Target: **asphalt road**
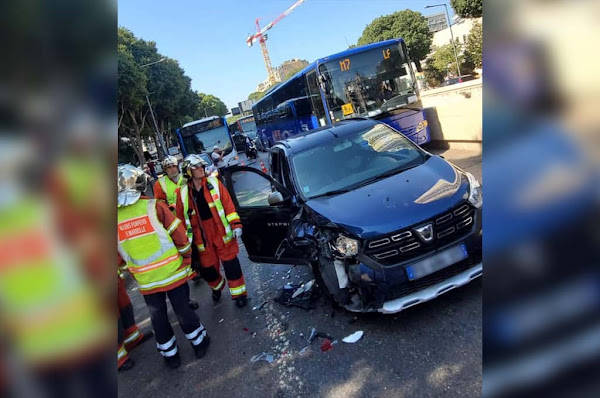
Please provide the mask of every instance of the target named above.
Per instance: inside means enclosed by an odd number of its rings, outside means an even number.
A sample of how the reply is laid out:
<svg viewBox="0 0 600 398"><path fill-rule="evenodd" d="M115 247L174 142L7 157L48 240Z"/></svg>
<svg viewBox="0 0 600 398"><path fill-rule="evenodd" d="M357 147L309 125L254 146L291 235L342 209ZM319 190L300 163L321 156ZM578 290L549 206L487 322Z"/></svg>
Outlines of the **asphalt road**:
<svg viewBox="0 0 600 398"><path fill-rule="evenodd" d="M355 314L335 309L323 297L316 309L308 311L296 307L288 308L272 302L277 290L287 282L298 283L313 279L309 268L250 263L242 244L240 258L251 300L246 308L237 309L225 289L220 303L214 305L210 297L210 290L204 281L197 285L191 283L191 296L201 304L197 312L212 338L211 345L205 358L197 360L178 326L176 316L170 311L182 358L182 366L175 371L165 367L152 339L130 353L137 365L131 370L119 373L119 395L125 397L142 396L146 398L193 396L212 397L232 396L243 397L437 397L445 396L476 397L481 396L481 280L447 293L438 299L409 309L396 315ZM446 158L481 179L481 155L469 152L450 150L443 153ZM143 330L151 327L145 303L132 283L128 284L138 323ZM322 352L320 348L323 340L318 337L301 356L300 351L306 345L312 327L339 340L330 351ZM342 338L358 330L364 331L364 336L355 345L341 342ZM251 358L264 352L273 355L274 362L261 361L251 364ZM259 310L251 309L264 302L268 302Z"/></svg>

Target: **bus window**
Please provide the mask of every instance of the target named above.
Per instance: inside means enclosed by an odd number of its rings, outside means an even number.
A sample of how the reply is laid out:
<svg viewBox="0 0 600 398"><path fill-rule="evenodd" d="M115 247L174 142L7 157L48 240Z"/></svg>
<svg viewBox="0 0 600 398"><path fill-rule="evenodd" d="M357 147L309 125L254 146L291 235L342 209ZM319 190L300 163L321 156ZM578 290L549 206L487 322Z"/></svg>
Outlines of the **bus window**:
<svg viewBox="0 0 600 398"><path fill-rule="evenodd" d="M326 113L324 108L319 89L315 70L311 70L306 76L307 86L312 106L313 111L318 120L318 127L327 125ZM317 126L313 127L316 128Z"/></svg>

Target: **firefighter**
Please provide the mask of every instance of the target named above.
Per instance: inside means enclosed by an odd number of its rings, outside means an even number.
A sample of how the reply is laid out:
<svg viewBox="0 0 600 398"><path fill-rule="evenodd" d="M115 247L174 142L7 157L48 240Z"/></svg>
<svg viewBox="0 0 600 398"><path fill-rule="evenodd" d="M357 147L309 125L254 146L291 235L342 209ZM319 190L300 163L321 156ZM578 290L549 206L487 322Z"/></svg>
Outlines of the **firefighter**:
<svg viewBox="0 0 600 398"><path fill-rule="evenodd" d="M135 364L128 354L132 349L154 336L153 331L143 333L139 330L135 321L133 309L131 302L126 289L125 283L122 278L118 275L118 306L119 310L118 317L118 371L132 369Z"/></svg>
<svg viewBox="0 0 600 398"><path fill-rule="evenodd" d="M206 176L206 168L207 164L199 155L190 155L182 162L182 172L188 179L188 184L178 190L176 208L178 218L192 227L193 235L193 242L200 254L200 271L203 277L212 289L212 297L215 302L219 301L225 281L220 272L220 266L222 262L229 287L230 294L238 307L244 307L247 303L247 293L243 273L237 256L239 249L236 239L242 236L242 225L229 193L216 176Z"/></svg>
<svg viewBox="0 0 600 398"><path fill-rule="evenodd" d="M176 189L181 186L185 185L186 181L179 171L177 158L173 156L166 156L162 162L163 171L167 174L164 175L155 182L153 189L155 199L161 200L167 204L174 215L176 215L175 207L176 197ZM197 272L199 268L199 262L197 250L192 250L192 269ZM199 307L198 303L190 299L190 307L195 310ZM197 283L201 280L199 275L194 275L192 280ZM187 231L189 240L191 241L192 233L191 228Z"/></svg>
<svg viewBox="0 0 600 398"><path fill-rule="evenodd" d="M168 319L166 300L167 295L177 316L182 330L191 343L197 358L201 358L206 354L210 341L206 331L195 312L189 306L189 288L187 281L193 273L190 268L191 256L191 244L187 238L186 231L180 220L174 216L164 203L141 196L148 183L147 175L140 169L130 165L126 165L118 167L118 249L120 263L125 262L129 270L137 282L150 311L150 315L156 338L157 348L169 367L176 368L181 365L175 336Z"/></svg>
<svg viewBox="0 0 600 398"><path fill-rule="evenodd" d="M185 178L180 174L178 166L178 160L173 156L166 156L162 162L162 167L165 174L155 182L153 189L155 199L163 200L168 205L170 210L175 214L176 189L185 184Z"/></svg>

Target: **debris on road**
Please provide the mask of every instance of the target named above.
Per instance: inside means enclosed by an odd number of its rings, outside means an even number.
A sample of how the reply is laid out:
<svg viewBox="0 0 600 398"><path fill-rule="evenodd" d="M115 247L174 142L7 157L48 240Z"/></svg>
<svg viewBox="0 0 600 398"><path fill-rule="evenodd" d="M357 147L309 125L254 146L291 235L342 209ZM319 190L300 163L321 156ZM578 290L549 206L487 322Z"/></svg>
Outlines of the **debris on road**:
<svg viewBox="0 0 600 398"><path fill-rule="evenodd" d="M316 308L316 303L319 297L318 289L312 289L315 280L313 280L301 285L288 283L282 288L278 289L278 292L274 300L278 303L288 307L295 306L307 310Z"/></svg>
<svg viewBox="0 0 600 398"><path fill-rule="evenodd" d="M243 328L244 333L245 332L248 332L250 330L247 328Z"/></svg>
<svg viewBox="0 0 600 398"><path fill-rule="evenodd" d="M363 334L363 331L358 331L342 339L343 342L346 343L355 343L362 338Z"/></svg>
<svg viewBox="0 0 600 398"><path fill-rule="evenodd" d="M309 346L307 346L303 348L299 351L299 355L303 356L304 355L306 354L308 349L309 349Z"/></svg>
<svg viewBox="0 0 600 398"><path fill-rule="evenodd" d="M326 352L332 349L333 347L331 341L332 340L325 338L321 346L321 350L322 352Z"/></svg>
<svg viewBox="0 0 600 398"><path fill-rule="evenodd" d="M252 311L259 310L265 305L269 302L267 301L262 302L260 305L258 305L252 308Z"/></svg>
<svg viewBox="0 0 600 398"><path fill-rule="evenodd" d="M221 323L225 320L223 319L222 319L218 322Z"/></svg>
<svg viewBox="0 0 600 398"><path fill-rule="evenodd" d="M265 361L269 363L273 363L274 359L274 358L273 354L269 354L265 352L262 353L257 355L256 355L251 358L251 363L254 363L260 361Z"/></svg>
<svg viewBox="0 0 600 398"><path fill-rule="evenodd" d="M354 317L347 323L351 324L355 323L358 319L358 317L356 316Z"/></svg>

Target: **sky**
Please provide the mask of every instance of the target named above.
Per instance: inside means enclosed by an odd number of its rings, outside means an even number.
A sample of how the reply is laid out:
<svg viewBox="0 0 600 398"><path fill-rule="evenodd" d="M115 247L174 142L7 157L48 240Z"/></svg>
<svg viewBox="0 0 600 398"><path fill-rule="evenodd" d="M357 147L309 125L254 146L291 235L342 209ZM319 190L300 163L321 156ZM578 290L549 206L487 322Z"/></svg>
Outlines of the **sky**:
<svg viewBox="0 0 600 398"><path fill-rule="evenodd" d="M155 42L160 53L178 61L192 81L192 89L217 96L231 109L255 90L257 85L268 77L259 44L249 48L246 43L247 36L256 32L255 21L258 17L262 28L293 4L295 0L127 0L119 0L118 5L119 26L127 27L139 38ZM425 9L428 4L448 4L448 11L453 15L449 2L434 0L307 0L269 31L267 45L272 65L276 67L287 60L295 58L304 59L308 62L347 49L349 44L355 44L366 26L375 18L405 9L415 10L427 15L444 12L444 7Z"/></svg>

